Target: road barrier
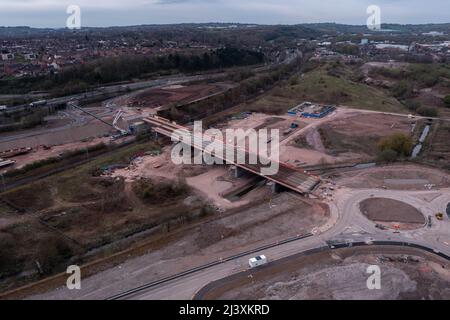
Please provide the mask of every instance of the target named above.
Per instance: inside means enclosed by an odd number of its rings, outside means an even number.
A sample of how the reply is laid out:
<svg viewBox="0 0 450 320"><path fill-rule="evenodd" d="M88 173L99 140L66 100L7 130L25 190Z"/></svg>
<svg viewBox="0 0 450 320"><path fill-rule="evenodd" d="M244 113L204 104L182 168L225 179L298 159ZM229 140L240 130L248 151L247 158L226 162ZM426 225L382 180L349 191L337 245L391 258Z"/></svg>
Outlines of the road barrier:
<svg viewBox="0 0 450 320"><path fill-rule="evenodd" d="M154 281L141 286L107 298L106 300L116 300L125 298L166 282L171 281L196 272L201 271L214 266L224 263L252 254L271 248L288 243L307 238L314 235L310 233L306 233L308 234L301 235L280 241L254 249L217 261L182 272L175 275L163 278L159 280Z"/></svg>
<svg viewBox="0 0 450 320"><path fill-rule="evenodd" d="M416 248L439 256L450 261L450 257L445 254L423 246L413 243L397 241L373 241L369 243L361 241L355 242L327 241L328 246L324 246L312 249L293 255L296 257L304 257L323 252L345 248L369 246L398 246ZM202 300L208 292L226 283L250 274L255 271L253 270L246 271L234 274L219 280L213 281L202 288L194 295L193 300ZM293 256L289 256L276 261L271 262L257 269L262 270L269 268L275 264L291 258Z"/></svg>

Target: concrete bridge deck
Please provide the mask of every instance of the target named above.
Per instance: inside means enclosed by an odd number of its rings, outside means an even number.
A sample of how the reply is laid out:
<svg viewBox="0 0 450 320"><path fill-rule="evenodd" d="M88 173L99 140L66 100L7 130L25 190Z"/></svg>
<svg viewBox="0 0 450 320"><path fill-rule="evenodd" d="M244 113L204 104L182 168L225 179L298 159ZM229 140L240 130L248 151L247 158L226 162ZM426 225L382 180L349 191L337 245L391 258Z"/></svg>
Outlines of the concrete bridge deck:
<svg viewBox="0 0 450 320"><path fill-rule="evenodd" d="M320 182L319 178L304 171L281 162L278 162L279 166L278 172L273 175L264 175L261 170L264 166L260 164L242 164L237 161L232 161L219 154L214 154L215 157L220 158L230 164L242 169L263 177L277 184L285 187L299 193L304 194L312 192ZM203 152L207 152L206 147L210 150L224 150L223 155L227 155L226 150L233 149L235 155L239 150L236 146L222 141L203 141L200 137L196 137L188 128L179 125L161 117L155 116L154 117L144 118L145 122L149 123L154 131L167 137L174 138L178 141L189 141L192 147ZM247 159L250 153L245 151Z"/></svg>

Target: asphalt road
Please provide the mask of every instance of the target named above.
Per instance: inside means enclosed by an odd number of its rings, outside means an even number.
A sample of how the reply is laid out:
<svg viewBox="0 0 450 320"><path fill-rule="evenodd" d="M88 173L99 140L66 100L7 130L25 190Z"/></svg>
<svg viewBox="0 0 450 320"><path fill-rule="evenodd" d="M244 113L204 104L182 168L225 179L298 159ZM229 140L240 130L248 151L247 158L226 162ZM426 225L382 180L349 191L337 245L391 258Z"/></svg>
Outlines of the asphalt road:
<svg viewBox="0 0 450 320"><path fill-rule="evenodd" d="M52 99L47 100L47 105L57 105L66 103L73 100L81 100L98 96L100 97L106 93L123 92L125 95L125 89L132 91L143 89L163 87L171 85L181 84L196 81L201 81L209 79L214 79L223 77L226 73L217 73L213 74L188 76L177 76L163 77L156 80L143 81L134 83L110 86L102 89L95 90L91 92ZM82 126L93 120L92 117L84 115L75 116L70 114L70 110L64 114L73 120L70 124L55 128L31 130L9 135L4 135L0 137L0 142L7 142L27 138L44 134L62 131L75 127ZM11 111L23 109L27 107L26 105L7 108ZM112 114L114 110L105 110L108 111L106 115L110 113Z"/></svg>
<svg viewBox="0 0 450 320"><path fill-rule="evenodd" d="M364 190L344 189L338 189L335 193L334 198L330 203L331 218L327 224L312 230L314 236L280 245L221 263L203 269L153 286L144 290L128 295L125 299L147 300L192 299L199 290L209 283L248 269L248 259L260 254L264 254L272 261L292 256L305 251L326 246L328 241L349 242L396 241L411 243L434 249L450 256L450 220L447 216L442 222L434 218L431 229L424 225L423 228L395 233L391 230L381 230L376 228L374 223L363 216L359 209L359 202L372 197L383 197L406 202L419 209L426 217L429 215L434 216L438 212L445 212L447 206L450 201L450 189L426 191L402 191L371 189ZM117 291L118 287L127 287L130 280L142 286L146 283L145 279L139 277L140 271L136 270L131 274L123 274L120 280L111 283L111 279L106 275L102 277L101 273L96 276L102 278L102 285L97 285L92 289L72 298L81 299L102 299L109 298L108 293ZM44 299L57 297L61 298L65 287L42 295L35 298ZM85 282L90 282L88 277ZM146 266L142 266L143 271Z"/></svg>
<svg viewBox="0 0 450 320"><path fill-rule="evenodd" d="M327 230L324 230L330 226L325 226L318 230L314 230L316 236L282 245L232 261L215 266L156 286L138 293L127 296L126 299L144 300L173 299L192 299L196 292L209 283L235 273L246 271L248 259L259 254L265 254L271 261L290 256L304 251L325 246L329 240L342 242L401 241L412 243L437 250L450 256L450 223L449 218L439 222L434 218L432 228L425 227L415 230L401 232L397 234L390 230L380 230L375 227L375 223L367 219L360 213L359 206L360 202L373 196L389 198L406 202L419 209L425 216L432 215L445 210L450 200L450 189L435 191L415 191L371 190L354 190L342 189L338 191L337 199L330 204L333 218L335 222L333 226ZM428 202L420 198L423 194L435 198Z"/></svg>
<svg viewBox="0 0 450 320"><path fill-rule="evenodd" d="M102 97L102 95L115 93L120 94L121 92L132 91L154 87L174 85L188 82L210 80L224 78L227 74L227 72L217 72L215 73L210 73L188 76L181 74L165 76L159 78L155 80L148 80L104 86L88 92L50 99L47 99L47 105L52 105L56 106L74 100L93 99L91 98ZM285 50L285 54L284 60L262 66L254 67L253 71L257 73L261 72L265 72L275 68L281 65L286 65L292 62L297 58L302 56L302 53L298 50ZM28 108L28 104L23 105L8 107L8 112L22 110ZM39 100L45 99L40 95L36 95L36 99ZM34 96L30 94L26 95L15 95L16 96ZM12 95L2 95L5 97L15 97Z"/></svg>
<svg viewBox="0 0 450 320"><path fill-rule="evenodd" d="M195 293L210 282L221 279L232 274L247 270L247 260L259 254L265 254L271 261L291 256L301 252L325 246L327 241L331 240L340 242L401 241L413 243L437 250L450 256L450 220L439 222L435 219L431 228L425 227L417 230L405 231L397 234L390 230L380 230L375 227L375 223L367 219L360 213L359 206L360 202L373 196L394 199L406 202L419 209L426 216L433 216L438 212L444 211L450 201L450 190L432 191L405 191L377 190L339 190L338 199L331 203L332 217L336 218L336 222L329 230L317 230L316 236L286 244L234 261L228 262L154 287L126 297L126 299L140 300L177 299L191 299ZM423 194L437 196L429 202L419 198Z"/></svg>
<svg viewBox="0 0 450 320"><path fill-rule="evenodd" d="M180 75L162 77L155 80L149 80L108 86L102 87L98 89L83 93L61 97L47 99L47 106L55 106L63 104L73 100L77 100L90 99L103 96L106 94L111 94L115 93L119 94L127 91L131 91L148 88L178 84L195 81L202 81L204 80L220 78L227 74L222 72L220 73L188 76ZM7 112L17 111L25 109L29 107L28 103L27 105L11 106L7 109Z"/></svg>
<svg viewBox="0 0 450 320"><path fill-rule="evenodd" d="M209 283L248 269L248 259L260 254L264 254L272 261L292 256L305 251L326 246L329 241L346 242L396 241L411 243L437 250L450 256L450 219L446 216L442 222L434 218L431 229L425 226L418 229L396 233L392 230L381 230L375 227L375 223L367 219L359 210L359 202L372 197L384 197L406 202L419 209L426 217L430 215L434 217L437 212L445 212L447 206L450 201L450 189L423 191L404 191L373 189L361 190L342 188L335 191L333 198L329 203L331 216L327 223L321 227L311 230L313 236L277 245L217 264L206 266L198 271L180 275L172 280L162 282L120 298L141 300L152 299L192 299L199 290ZM128 288L136 288L154 281L145 277L148 272L148 268L154 268L158 266L139 263L137 267L120 269L118 266L82 280L84 289L79 292L70 292L64 287L29 298L36 299L105 299L121 292L129 292Z"/></svg>

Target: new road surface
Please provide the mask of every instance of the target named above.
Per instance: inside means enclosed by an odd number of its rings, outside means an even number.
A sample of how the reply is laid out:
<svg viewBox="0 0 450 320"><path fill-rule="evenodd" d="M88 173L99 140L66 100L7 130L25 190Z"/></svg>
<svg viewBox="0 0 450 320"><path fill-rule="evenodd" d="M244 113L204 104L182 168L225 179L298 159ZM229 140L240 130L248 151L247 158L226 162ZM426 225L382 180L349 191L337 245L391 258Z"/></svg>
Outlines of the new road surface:
<svg viewBox="0 0 450 320"><path fill-rule="evenodd" d="M266 255L270 261L288 257L309 250L327 246L330 241L336 241L341 243L382 241L393 242L404 242L419 245L450 256L450 220L447 216L442 222L434 219L431 227L424 226L415 230L403 231L396 233L392 230L380 230L360 212L359 205L363 200L375 197L387 198L405 202L420 210L425 217L433 216L438 212L445 212L450 200L450 189L446 189L426 191L404 191L373 189L352 189L342 188L335 191L333 199L329 203L331 214L329 221L323 226L313 229L310 236L288 239L261 249L256 248L250 253L238 253L233 257L210 263L204 266L199 266L194 270L188 270L177 275L156 281L137 276L142 273L138 270L131 272L124 267L122 271L116 270L112 272L105 271L95 275L95 285L92 277L82 280L86 289L79 292L69 292L65 287L32 297L36 299L142 299L192 299L199 290L209 283L248 269L248 259L260 254Z"/></svg>
<svg viewBox="0 0 450 320"><path fill-rule="evenodd" d="M259 254L263 254L273 261L312 249L319 248L327 245L327 241L348 242L365 242L382 241L403 242L420 245L450 256L450 220L446 220L433 223L431 228L424 227L420 229L395 233L391 230L381 230L375 227L375 223L369 220L362 215L359 208L359 203L366 199L373 197L388 198L405 202L417 208L426 216L430 215L434 216L438 212L443 212L450 201L450 189L435 191L416 191L368 190L356 190L340 189L337 200L329 204L336 223L326 231L329 226L325 226L320 229L313 230L314 236L284 244L231 261L211 267L201 271L136 292L125 295L113 296L109 298L146 300L151 299L192 299L196 292L209 283L223 278L232 274L246 270L249 258Z"/></svg>

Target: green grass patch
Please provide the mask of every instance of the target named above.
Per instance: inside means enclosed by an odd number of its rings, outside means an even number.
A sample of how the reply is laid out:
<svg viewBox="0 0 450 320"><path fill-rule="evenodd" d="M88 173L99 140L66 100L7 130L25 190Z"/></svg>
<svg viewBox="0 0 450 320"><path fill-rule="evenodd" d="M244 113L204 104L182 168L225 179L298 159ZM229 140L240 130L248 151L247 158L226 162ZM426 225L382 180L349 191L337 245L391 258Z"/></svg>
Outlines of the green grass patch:
<svg viewBox="0 0 450 320"><path fill-rule="evenodd" d="M51 195L50 189L50 185L43 182L31 184L20 188L12 190L2 194L2 198L4 199L17 208L30 210L31 211L36 211L44 209L50 207L53 203L53 199Z"/></svg>
<svg viewBox="0 0 450 320"><path fill-rule="evenodd" d="M246 106L248 110L257 112L280 113L285 112L291 107L304 101L308 101L327 104L345 105L356 108L389 112L397 112L406 113L407 109L401 103L391 96L390 92L380 89L375 88L350 80L354 75L349 68L341 66L335 70L325 66L320 66L304 75L296 84L290 85L298 81L290 81L279 87L272 89L269 93Z"/></svg>

